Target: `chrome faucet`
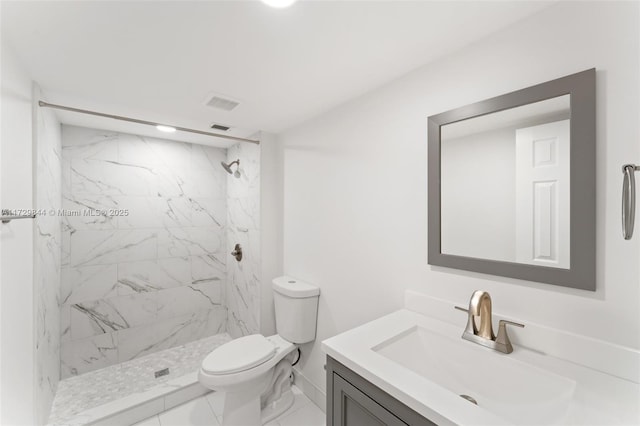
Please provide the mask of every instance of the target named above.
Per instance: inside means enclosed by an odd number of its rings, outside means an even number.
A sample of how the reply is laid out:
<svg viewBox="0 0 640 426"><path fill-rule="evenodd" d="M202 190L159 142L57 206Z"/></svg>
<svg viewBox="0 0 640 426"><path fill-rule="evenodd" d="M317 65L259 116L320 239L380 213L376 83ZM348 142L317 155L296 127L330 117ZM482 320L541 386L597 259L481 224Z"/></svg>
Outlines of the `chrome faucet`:
<svg viewBox="0 0 640 426"><path fill-rule="evenodd" d="M487 291L476 290L472 295L467 309L456 306L454 308L468 313L468 319L466 327L463 333L462 338L490 348L500 352L508 354L514 351L507 332L506 325L512 325L524 328L523 324L505 320L500 320L497 338L494 334L492 326L492 304L490 295Z"/></svg>

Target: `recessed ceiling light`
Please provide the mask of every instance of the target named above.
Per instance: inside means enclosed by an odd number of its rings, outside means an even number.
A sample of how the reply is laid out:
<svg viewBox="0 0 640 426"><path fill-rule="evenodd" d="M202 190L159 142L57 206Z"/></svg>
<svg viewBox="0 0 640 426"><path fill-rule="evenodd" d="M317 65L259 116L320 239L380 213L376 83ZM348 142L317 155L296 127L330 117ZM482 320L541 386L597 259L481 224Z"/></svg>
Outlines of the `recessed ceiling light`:
<svg viewBox="0 0 640 426"><path fill-rule="evenodd" d="M262 0L264 3L272 7L277 8L285 8L290 6L298 0Z"/></svg>
<svg viewBox="0 0 640 426"><path fill-rule="evenodd" d="M170 133L172 133L176 131L176 128L169 126L161 125L157 125L156 128L160 131Z"/></svg>

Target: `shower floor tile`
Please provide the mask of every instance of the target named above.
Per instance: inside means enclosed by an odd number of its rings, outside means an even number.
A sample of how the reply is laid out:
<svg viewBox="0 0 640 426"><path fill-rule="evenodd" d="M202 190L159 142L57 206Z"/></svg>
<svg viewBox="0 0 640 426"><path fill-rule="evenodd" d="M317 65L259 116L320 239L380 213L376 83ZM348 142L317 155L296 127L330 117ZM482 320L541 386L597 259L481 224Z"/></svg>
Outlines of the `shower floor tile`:
<svg viewBox="0 0 640 426"><path fill-rule="evenodd" d="M154 353L146 356L60 381L49 420L49 424L56 425L82 424L82 412L137 394L147 392L155 388L161 388L169 382L173 382L178 378L195 373L206 355L217 347L231 340L229 334L223 333L177 347ZM169 369L170 374L156 378L154 373L165 368Z"/></svg>

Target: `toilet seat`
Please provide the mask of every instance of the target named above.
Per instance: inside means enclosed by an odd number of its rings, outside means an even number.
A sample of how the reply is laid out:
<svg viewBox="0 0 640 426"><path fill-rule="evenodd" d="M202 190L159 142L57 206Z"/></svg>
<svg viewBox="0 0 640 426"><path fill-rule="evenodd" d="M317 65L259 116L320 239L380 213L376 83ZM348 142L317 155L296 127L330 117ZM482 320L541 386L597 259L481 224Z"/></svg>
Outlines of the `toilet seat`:
<svg viewBox="0 0 640 426"><path fill-rule="evenodd" d="M276 355L276 347L270 340L259 334L255 334L242 337L225 344L214 350L203 360L201 368L204 373L214 375L222 375L236 373L249 370L268 361Z"/></svg>
<svg viewBox="0 0 640 426"><path fill-rule="evenodd" d="M213 374L208 372L205 368L205 360L199 370L198 377L200 382L209 388L218 390L222 387L228 389L231 387L242 387L244 383L249 383L258 377L266 373L281 360L286 356L295 350L296 346L277 335L266 337L258 335L268 341L275 349L275 353L270 357L261 363L254 363L253 367L231 373L223 373ZM207 362L206 368L216 371L224 370L220 366L214 365L215 359L211 356L225 346L246 338L243 337L224 344L219 347L209 354L205 359L212 362ZM241 354L249 358L259 359L259 357L248 353ZM258 337L253 339L260 340Z"/></svg>

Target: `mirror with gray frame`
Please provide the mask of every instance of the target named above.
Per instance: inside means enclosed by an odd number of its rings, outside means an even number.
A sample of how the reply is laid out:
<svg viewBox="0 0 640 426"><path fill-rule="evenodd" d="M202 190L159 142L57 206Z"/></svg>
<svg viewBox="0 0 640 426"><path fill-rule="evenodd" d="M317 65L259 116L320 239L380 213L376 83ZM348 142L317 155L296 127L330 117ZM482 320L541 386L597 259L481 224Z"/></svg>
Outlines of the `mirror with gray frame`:
<svg viewBox="0 0 640 426"><path fill-rule="evenodd" d="M595 68L585 71L432 116L428 120L428 207L428 264L595 291Z"/></svg>

